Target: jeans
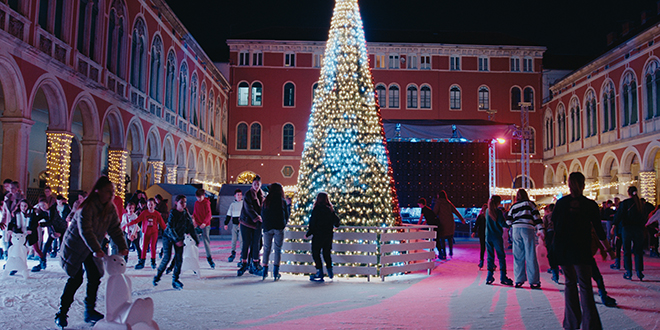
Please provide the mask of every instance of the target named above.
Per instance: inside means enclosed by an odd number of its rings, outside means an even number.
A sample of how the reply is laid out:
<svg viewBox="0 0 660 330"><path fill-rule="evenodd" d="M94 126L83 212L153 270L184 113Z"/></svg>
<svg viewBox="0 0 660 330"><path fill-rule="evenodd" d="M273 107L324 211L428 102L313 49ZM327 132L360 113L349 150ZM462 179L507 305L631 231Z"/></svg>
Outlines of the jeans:
<svg viewBox="0 0 660 330"><path fill-rule="evenodd" d="M325 262L327 268L332 268L332 260L331 255L332 243L333 239L332 236L328 237L322 237L315 235L312 238L312 242L311 246L313 259L317 270L321 270L323 266L321 259L321 250L323 250L323 258Z"/></svg>
<svg viewBox="0 0 660 330"><path fill-rule="evenodd" d="M93 255L90 253L87 258L83 262L83 267L72 277L67 280L61 299L60 308L66 313L69 309L74 299L75 294L77 290L81 285L83 281L83 268L87 275L87 288L86 292L85 305L88 310L95 307L98 289L101 277L99 270L94 262Z"/></svg>
<svg viewBox="0 0 660 330"><path fill-rule="evenodd" d="M242 237L240 229L241 228L240 224L237 224L231 223L231 235L232 233L231 249L232 253L236 251L237 242L239 248L242 248Z"/></svg>
<svg viewBox="0 0 660 330"><path fill-rule="evenodd" d="M240 229L242 237L242 243L241 260L248 260L248 250L250 254L253 261L259 261L259 254L261 239L261 224L262 223L258 222L256 230L241 224Z"/></svg>
<svg viewBox="0 0 660 330"><path fill-rule="evenodd" d="M494 261L496 253L499 262L500 272L506 272L506 262L504 249L502 237L498 239L497 237L495 238L486 240L487 258L487 269L494 272L496 267Z"/></svg>
<svg viewBox="0 0 660 330"><path fill-rule="evenodd" d="M199 235L200 239L203 243L205 248L207 259L211 258L210 236L210 229L211 229L210 225L203 228L196 228L196 233Z"/></svg>
<svg viewBox="0 0 660 330"><path fill-rule="evenodd" d="M591 280L592 276L592 265L561 265L565 276L565 310L563 324L564 329L602 329L602 325L596 308Z"/></svg>
<svg viewBox="0 0 660 330"><path fill-rule="evenodd" d="M56 237L49 236L42 250L43 254L46 255L49 253L57 253L59 248L61 245L63 238L64 234L60 234L62 235L58 238L54 238Z"/></svg>
<svg viewBox="0 0 660 330"><path fill-rule="evenodd" d="M173 280L178 280L179 276L181 272L181 268L183 255L183 246L177 246L173 240L168 237L164 235L162 238L163 250L163 257L160 264L158 268L156 277L160 279L168 264L170 260L172 250L173 248L175 253L174 257L174 261Z"/></svg>
<svg viewBox="0 0 660 330"><path fill-rule="evenodd" d="M514 275L516 283L523 283L528 280L530 284L540 284L540 279L539 268L535 248L535 229L530 227L512 227L513 237Z"/></svg>
<svg viewBox="0 0 660 330"><path fill-rule="evenodd" d="M632 254L635 254L635 267L636 271L641 272L644 270L643 261L643 227L624 226L622 235L623 239L624 263L624 267L627 272L632 272Z"/></svg>
<svg viewBox="0 0 660 330"><path fill-rule="evenodd" d="M271 248L274 243L274 253L273 264L277 266L280 264L281 252L283 240L283 230L271 229L263 232L264 246L263 259L262 264L268 267Z"/></svg>

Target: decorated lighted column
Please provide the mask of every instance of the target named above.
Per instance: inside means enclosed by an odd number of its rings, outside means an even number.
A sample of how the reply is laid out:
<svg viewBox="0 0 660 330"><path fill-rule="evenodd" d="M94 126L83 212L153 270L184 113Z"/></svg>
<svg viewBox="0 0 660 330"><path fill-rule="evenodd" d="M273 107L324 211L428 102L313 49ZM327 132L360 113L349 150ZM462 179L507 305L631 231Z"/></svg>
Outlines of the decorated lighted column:
<svg viewBox="0 0 660 330"><path fill-rule="evenodd" d="M22 118L4 117L0 116L0 120L2 123L3 144L2 151L1 178L10 178L19 182L21 189L26 190L28 182L28 161L29 141L31 129L34 122L28 119Z"/></svg>
<svg viewBox="0 0 660 330"><path fill-rule="evenodd" d="M47 174L47 184L55 195L62 195L66 198L68 198L70 171L71 143L73 138L73 134L66 132L51 132L46 132L47 142L46 168Z"/></svg>
<svg viewBox="0 0 660 330"><path fill-rule="evenodd" d="M169 165L165 165L166 175L166 179L168 184L176 184L177 178L177 165L173 164L167 164Z"/></svg>
<svg viewBox="0 0 660 330"><path fill-rule="evenodd" d="M152 181L149 185L162 183L161 182L162 174L164 162L162 161L157 161L159 160L151 161L151 160L147 162L149 166L152 170L153 178L152 176Z"/></svg>
<svg viewBox="0 0 660 330"><path fill-rule="evenodd" d="M126 186L125 182L126 172L126 162L128 155L128 151L121 149L109 149L108 152L108 176L111 182L113 182L115 186L115 195L119 196L122 200L123 205L125 201Z"/></svg>
<svg viewBox="0 0 660 330"><path fill-rule="evenodd" d="M646 199L646 201L651 203L655 205L656 203L656 189L655 185L656 181L656 175L654 171L645 171L640 173L640 177L639 175L640 183L641 197Z"/></svg>

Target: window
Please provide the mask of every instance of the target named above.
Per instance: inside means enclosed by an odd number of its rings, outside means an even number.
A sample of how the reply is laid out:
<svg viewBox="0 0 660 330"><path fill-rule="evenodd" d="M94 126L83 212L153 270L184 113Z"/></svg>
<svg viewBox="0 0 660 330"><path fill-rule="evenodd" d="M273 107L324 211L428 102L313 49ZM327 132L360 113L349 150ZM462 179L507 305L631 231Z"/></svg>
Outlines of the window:
<svg viewBox="0 0 660 330"><path fill-rule="evenodd" d="M291 151L294 150L294 126L291 124L285 124L283 127L283 144L282 149Z"/></svg>
<svg viewBox="0 0 660 330"><path fill-rule="evenodd" d="M459 87L457 86L452 86L450 89L450 109L455 110L461 109L461 91Z"/></svg>
<svg viewBox="0 0 660 330"><path fill-rule="evenodd" d="M646 119L651 119L651 118L660 116L660 66L657 61L652 61L647 67L645 73L645 80L646 82L645 87L647 108Z"/></svg>
<svg viewBox="0 0 660 330"><path fill-rule="evenodd" d="M399 108L399 88L396 86L390 86L389 89L389 108Z"/></svg>
<svg viewBox="0 0 660 330"><path fill-rule="evenodd" d="M424 55L420 56L420 69L431 69L431 59L430 55Z"/></svg>
<svg viewBox="0 0 660 330"><path fill-rule="evenodd" d="M399 69L399 55L397 54L390 54L389 57L389 68L392 69Z"/></svg>
<svg viewBox="0 0 660 330"><path fill-rule="evenodd" d="M421 88L420 93L420 107L423 109L430 109L431 107L431 90L429 86L425 85L424 84Z"/></svg>
<svg viewBox="0 0 660 330"><path fill-rule="evenodd" d="M461 70L460 69L460 57L456 55L452 55L450 58L450 70L455 71Z"/></svg>
<svg viewBox="0 0 660 330"><path fill-rule="evenodd" d="M597 135L597 120L596 99L595 94L593 90L589 90L586 96L585 106L586 112L586 137L591 137Z"/></svg>
<svg viewBox="0 0 660 330"><path fill-rule="evenodd" d="M179 115L184 119L186 119L187 112L186 111L187 102L186 101L186 97L188 85L187 65L185 61L183 61L180 69L179 80L179 91L178 95L179 105Z"/></svg>
<svg viewBox="0 0 660 330"><path fill-rule="evenodd" d="M581 114L579 102L577 98L572 98L570 105L570 118L571 138L571 142L575 142L580 140L581 134Z"/></svg>
<svg viewBox="0 0 660 330"><path fill-rule="evenodd" d="M566 144L566 116L565 111L563 105L560 105L558 112L558 116L557 120L558 126L558 146L562 146Z"/></svg>
<svg viewBox="0 0 660 330"><path fill-rule="evenodd" d="M375 55L375 61L376 59L375 68L385 68L385 55Z"/></svg>
<svg viewBox="0 0 660 330"><path fill-rule="evenodd" d="M261 52L255 52L253 53L252 64L254 66L262 66L263 64L263 53Z"/></svg>
<svg viewBox="0 0 660 330"><path fill-rule="evenodd" d="M285 64L283 64L287 67L294 67L295 65L295 54L291 53L287 53L286 55L285 53Z"/></svg>
<svg viewBox="0 0 660 330"><path fill-rule="evenodd" d="M511 110L521 110L520 104L521 100L521 89L518 87L513 87L511 90Z"/></svg>
<svg viewBox="0 0 660 330"><path fill-rule="evenodd" d="M98 0L80 0L78 27L77 49L81 53L93 60L98 61L95 50L96 42L96 34L98 22L99 10Z"/></svg>
<svg viewBox="0 0 660 330"><path fill-rule="evenodd" d="M479 57L478 60L478 70L481 71L489 71L489 59L486 57Z"/></svg>
<svg viewBox="0 0 660 330"><path fill-rule="evenodd" d="M377 99L378 97L378 102L381 107L381 108L385 108L387 105L387 99L386 90L385 86L381 85L377 85L376 89Z"/></svg>
<svg viewBox="0 0 660 330"><path fill-rule="evenodd" d="M247 52L240 52L239 55L239 66L245 66L249 65L249 53Z"/></svg>
<svg viewBox="0 0 660 330"><path fill-rule="evenodd" d="M162 42L160 37L156 36L154 39L151 51L150 76L149 89L150 87L150 97L154 100L158 102L162 102L162 61Z"/></svg>
<svg viewBox="0 0 660 330"><path fill-rule="evenodd" d="M240 123L237 128L237 140L236 149L239 150L246 150L247 148L248 134L247 135L248 127L246 123Z"/></svg>
<svg viewBox="0 0 660 330"><path fill-rule="evenodd" d="M313 67L318 68L320 68L322 65L323 55L321 54L314 54L313 57Z"/></svg>
<svg viewBox="0 0 660 330"><path fill-rule="evenodd" d="M23 8L23 1L21 0L14 0L4 1L4 0L1 2L7 3L11 9L12 9L18 13L24 15Z"/></svg>
<svg viewBox="0 0 660 330"><path fill-rule="evenodd" d="M261 148L261 125L257 123L253 123L251 126L250 131L250 149L253 150L260 150Z"/></svg>
<svg viewBox="0 0 660 330"><path fill-rule="evenodd" d="M534 92L532 88L530 87L526 87L523 92L523 98L524 102L529 103L528 110L533 111L534 109Z"/></svg>
<svg viewBox="0 0 660 330"><path fill-rule="evenodd" d="M252 96L251 103L252 106L261 106L262 104L262 84L258 82L256 82L252 84L252 88L251 92Z"/></svg>
<svg viewBox="0 0 660 330"><path fill-rule="evenodd" d="M478 95L478 104L479 110L488 110L489 108L489 91L488 87L483 86L479 88Z"/></svg>
<svg viewBox="0 0 660 330"><path fill-rule="evenodd" d="M39 16L38 23L41 27L43 29L51 33L57 38L62 39L62 29L64 17L64 0L40 0Z"/></svg>
<svg viewBox="0 0 660 330"><path fill-rule="evenodd" d="M204 130L209 132L210 135L214 137L215 136L214 127L215 127L214 122L216 117L215 112L216 114L216 110L214 102L215 101L213 88L209 93L208 102L208 108L207 116L204 120L206 124L206 126Z"/></svg>
<svg viewBox="0 0 660 330"><path fill-rule="evenodd" d="M284 85L284 100L283 105L286 107L293 107L294 105L294 101L295 97L294 92L295 94L295 88L293 83L289 82Z"/></svg>
<svg viewBox="0 0 660 330"><path fill-rule="evenodd" d="M513 72L520 72L520 58L514 57L513 56L510 60L511 64L510 65L510 70Z"/></svg>
<svg viewBox="0 0 660 330"><path fill-rule="evenodd" d="M545 121L545 141L544 150L550 150L553 148L554 142L554 125L552 117L547 117Z"/></svg>
<svg viewBox="0 0 660 330"><path fill-rule="evenodd" d="M533 59L531 58L524 58L523 61L523 71L526 72L533 72Z"/></svg>
<svg viewBox="0 0 660 330"><path fill-rule="evenodd" d="M417 67L417 55L412 54L407 56L407 68L410 69L416 69Z"/></svg>
<svg viewBox="0 0 660 330"><path fill-rule="evenodd" d="M174 110L174 97L175 75L175 67L176 59L173 51L170 51L169 55L168 53L167 65L165 99L165 106L167 109Z"/></svg>
<svg viewBox="0 0 660 330"><path fill-rule="evenodd" d="M238 86L238 106L246 106L248 105L249 95L249 86L247 82L241 82Z"/></svg>
<svg viewBox="0 0 660 330"><path fill-rule="evenodd" d="M603 123L603 132L606 132L614 130L616 126L616 108L614 86L611 81L606 84L602 97Z"/></svg>
<svg viewBox="0 0 660 330"><path fill-rule="evenodd" d="M107 50L107 61L106 66L108 70L121 78L124 78L123 71L123 65L122 61L124 37L124 20L123 13L126 11L121 7L115 7L115 5L122 5L118 2L114 2L110 11L108 31Z"/></svg>
<svg viewBox="0 0 660 330"><path fill-rule="evenodd" d="M144 85L145 63L146 50L145 49L146 28L143 19L137 19L132 35L131 50L131 66L130 85L143 92L145 91Z"/></svg>
<svg viewBox="0 0 660 330"><path fill-rule="evenodd" d="M198 74L194 73L191 79L190 92L190 114L189 119L192 124L196 126L198 125L198 85L197 87L198 81L197 75Z"/></svg>
<svg viewBox="0 0 660 330"><path fill-rule="evenodd" d="M632 72L627 72L624 77L622 88L623 118L622 127L637 123L638 118L637 113L637 90L635 78Z"/></svg>
<svg viewBox="0 0 660 330"><path fill-rule="evenodd" d="M417 103L418 91L416 86L409 86L407 89L407 108L414 109L418 108L417 107Z"/></svg>
<svg viewBox="0 0 660 330"><path fill-rule="evenodd" d="M206 98L206 86L205 82L202 84L200 96L199 117L199 126L200 130L205 131L206 131L205 125L206 123L207 110L206 105L207 107Z"/></svg>

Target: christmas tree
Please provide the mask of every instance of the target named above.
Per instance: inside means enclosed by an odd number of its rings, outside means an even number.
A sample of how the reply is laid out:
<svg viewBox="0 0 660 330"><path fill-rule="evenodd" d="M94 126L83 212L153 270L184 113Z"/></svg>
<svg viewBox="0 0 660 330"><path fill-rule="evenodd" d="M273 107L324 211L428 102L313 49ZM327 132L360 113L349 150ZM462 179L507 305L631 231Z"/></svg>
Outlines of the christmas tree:
<svg viewBox="0 0 660 330"><path fill-rule="evenodd" d="M379 107L377 102L368 58L365 38L357 0L337 0L335 6L321 72L313 104L300 167L296 198L293 203L292 224L300 225L308 222L317 193L323 191L327 192L343 225L366 226L390 226L400 223L397 200Z"/></svg>

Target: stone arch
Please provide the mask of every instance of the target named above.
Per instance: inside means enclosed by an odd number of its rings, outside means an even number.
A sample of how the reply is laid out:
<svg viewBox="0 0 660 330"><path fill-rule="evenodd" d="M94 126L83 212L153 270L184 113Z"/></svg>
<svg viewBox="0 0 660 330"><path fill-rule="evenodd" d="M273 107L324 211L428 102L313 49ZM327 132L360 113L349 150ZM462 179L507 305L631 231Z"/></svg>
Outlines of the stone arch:
<svg viewBox="0 0 660 330"><path fill-rule="evenodd" d="M102 129L98 115L99 111L93 98L88 92L81 92L76 98L73 103L70 117L71 119L68 124L68 130L70 130L74 120L74 114L77 109L80 110L83 127L83 140L88 141L100 141L101 139Z"/></svg>
<svg viewBox="0 0 660 330"><path fill-rule="evenodd" d="M146 152L145 147L145 136L144 129L142 125L141 120L137 117L133 117L129 122L128 127L126 131L125 149L129 149L128 143L130 135L132 144L131 147L132 154L140 154L142 155Z"/></svg>
<svg viewBox="0 0 660 330"><path fill-rule="evenodd" d="M638 150L634 147L630 146L630 147L626 148L623 153L621 159L619 169L619 174L626 174L631 173L631 166L636 157L638 163L639 161L641 166L642 159L640 155Z"/></svg>
<svg viewBox="0 0 660 330"><path fill-rule="evenodd" d="M597 180L600 175L600 168L598 162L598 161L595 156L591 155L590 155L585 162L584 171L585 177L588 179Z"/></svg>
<svg viewBox="0 0 660 330"><path fill-rule="evenodd" d="M573 161L571 162L569 174L573 172L579 172L584 173L582 165L578 159L573 159Z"/></svg>
<svg viewBox="0 0 660 330"><path fill-rule="evenodd" d="M217 181L216 178L216 172L213 165L214 164L212 155L209 153L206 160L205 165L205 170L206 176L208 181Z"/></svg>
<svg viewBox="0 0 660 330"><path fill-rule="evenodd" d="M555 181L556 183L565 184L567 183L568 176L569 172L568 173L568 168L564 162L560 162L557 167L557 169L555 172Z"/></svg>
<svg viewBox="0 0 660 330"><path fill-rule="evenodd" d="M32 118L32 111L36 96L39 90L42 90L46 98L46 101L48 105L48 115L49 117L48 130L62 130L62 131L70 129L70 125L68 125L68 115L66 110L68 107L65 94L62 87L57 78L49 74L44 74L36 82L29 98L28 107L24 110L27 111L25 118ZM98 118L96 124L98 128Z"/></svg>
<svg viewBox="0 0 660 330"><path fill-rule="evenodd" d="M165 136L164 140L163 145L162 159L166 165L171 165L175 164L175 153L174 140L171 134L169 133Z"/></svg>
<svg viewBox="0 0 660 330"><path fill-rule="evenodd" d="M124 145L125 145L123 121L121 115L116 107L112 106L106 113L103 119L103 128L107 122L110 132L110 141L109 146L110 148L123 149Z"/></svg>
<svg viewBox="0 0 660 330"><path fill-rule="evenodd" d="M139 190L146 189L145 184L146 165L144 162L144 156L146 152L145 143L146 138L141 120L135 116L129 121L124 141L125 144L124 149L130 152L128 161L127 162L127 172L131 176L131 181L127 187L127 192L134 192L139 189Z"/></svg>
<svg viewBox="0 0 660 330"><path fill-rule="evenodd" d="M610 169L612 169L616 168L618 173L619 162L618 158L612 151L608 151L604 156L602 161L601 162L600 171L601 169L601 176L605 177L609 177L611 176Z"/></svg>
<svg viewBox="0 0 660 330"><path fill-rule="evenodd" d="M152 126L147 134L145 156L148 156L148 160L155 160L157 161L162 160L161 151L162 150L161 145L160 134L159 136L158 129L154 126Z"/></svg>
<svg viewBox="0 0 660 330"><path fill-rule="evenodd" d="M220 174L221 182L226 183L227 181L227 172L226 161L223 159L220 166Z"/></svg>
<svg viewBox="0 0 660 330"><path fill-rule="evenodd" d="M522 186L522 181L523 175L517 175L514 179L512 183L512 187L515 188L521 188ZM533 188L537 188L537 187L534 180L531 177L527 176L528 181L529 179L530 188L535 189Z"/></svg>
<svg viewBox="0 0 660 330"><path fill-rule="evenodd" d="M179 166L184 168L187 167L186 156L187 155L185 147L185 143L181 140L180 140L178 146L177 144L176 157L175 164Z"/></svg>
<svg viewBox="0 0 660 330"><path fill-rule="evenodd" d="M553 166L548 166L545 168L544 175L544 186L546 187L550 187L554 185L554 171L552 167Z"/></svg>
<svg viewBox="0 0 660 330"><path fill-rule="evenodd" d="M208 175L211 173L206 172L206 169L205 154L203 149L200 149L197 156L196 167L197 165L198 174L203 174L200 179L203 179Z"/></svg>
<svg viewBox="0 0 660 330"><path fill-rule="evenodd" d="M196 161L196 150L194 146L192 144L188 150L187 162L188 174L186 179L186 183L188 183L192 181L192 179L196 178L197 176L198 171Z"/></svg>
<svg viewBox="0 0 660 330"><path fill-rule="evenodd" d="M655 171L654 165L655 161L656 154L660 151L660 141L654 140L646 147L642 160L641 165L641 171Z"/></svg>
<svg viewBox="0 0 660 330"><path fill-rule="evenodd" d="M30 118L29 113L24 113L24 111L30 111L31 107L26 107L27 102L26 97L26 92L24 88L25 84L23 80L23 75L13 58L0 55L0 82L4 96L4 112L1 116L8 117L21 117Z"/></svg>

